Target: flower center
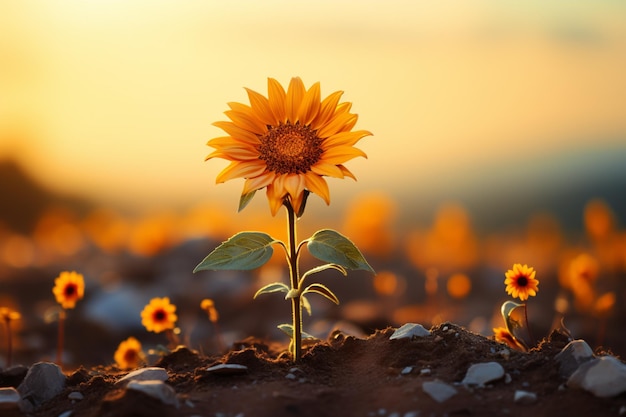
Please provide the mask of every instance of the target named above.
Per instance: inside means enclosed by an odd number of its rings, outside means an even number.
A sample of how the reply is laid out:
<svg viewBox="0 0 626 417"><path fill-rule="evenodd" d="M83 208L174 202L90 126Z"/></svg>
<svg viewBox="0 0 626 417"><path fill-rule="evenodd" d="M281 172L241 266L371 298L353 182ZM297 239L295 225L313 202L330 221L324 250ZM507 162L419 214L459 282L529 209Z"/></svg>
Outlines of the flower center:
<svg viewBox="0 0 626 417"><path fill-rule="evenodd" d="M75 284L67 284L64 289L64 295L69 298L70 297L74 296L77 292L77 288Z"/></svg>
<svg viewBox="0 0 626 417"><path fill-rule="evenodd" d="M155 322L160 322L165 321L166 317L166 313L164 310L160 309L158 310L156 310L153 314L153 318Z"/></svg>
<svg viewBox="0 0 626 417"><path fill-rule="evenodd" d="M302 173L309 171L311 166L319 160L323 152L321 145L322 140L316 135L317 132L308 126L304 126L299 123L293 124L288 122L280 125L270 127L267 133L260 137L259 158L265 161L268 169L279 174Z"/></svg>
<svg viewBox="0 0 626 417"><path fill-rule="evenodd" d="M124 356L124 360L129 363L133 363L137 360L138 354L138 352L134 349L129 349L125 351Z"/></svg>
<svg viewBox="0 0 626 417"><path fill-rule="evenodd" d="M528 280L526 276L519 276L517 280L517 285L520 287L526 287L528 284Z"/></svg>

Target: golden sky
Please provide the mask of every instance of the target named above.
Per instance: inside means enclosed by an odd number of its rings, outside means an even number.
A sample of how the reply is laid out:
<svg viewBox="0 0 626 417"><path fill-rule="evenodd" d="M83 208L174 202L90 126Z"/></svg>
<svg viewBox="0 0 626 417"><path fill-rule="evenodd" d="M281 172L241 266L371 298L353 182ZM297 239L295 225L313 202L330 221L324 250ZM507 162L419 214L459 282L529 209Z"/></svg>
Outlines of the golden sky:
<svg viewBox="0 0 626 417"><path fill-rule="evenodd" d="M370 157L347 163L359 182L330 180L331 197L373 189L429 189L452 185L458 177L492 161L511 161L521 167L537 155L591 146L626 146L626 2L605 0L530 2L475 1L467 2L373 1L219 1L24 0L0 2L0 155L18 158L32 174L51 187L129 206L182 205L205 199L229 198L235 208L244 181L214 186L214 178L227 162L219 160L203 162L210 150L205 141L223 133L210 123L224 119L227 101L247 102L244 86L266 94L267 76L287 84L292 76L300 76L307 87L320 80L323 97L339 89L360 116L356 127L374 132L358 144Z"/></svg>

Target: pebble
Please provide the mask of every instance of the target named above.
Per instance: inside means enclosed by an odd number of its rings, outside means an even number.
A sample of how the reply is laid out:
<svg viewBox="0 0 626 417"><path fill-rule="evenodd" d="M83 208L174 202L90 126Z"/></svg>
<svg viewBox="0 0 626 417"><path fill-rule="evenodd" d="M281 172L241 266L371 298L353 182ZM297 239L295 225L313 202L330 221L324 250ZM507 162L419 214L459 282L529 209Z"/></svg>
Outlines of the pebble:
<svg viewBox="0 0 626 417"><path fill-rule="evenodd" d="M131 380L127 386L127 390L132 390L141 392L156 399L160 400L163 404L175 406L177 409L179 405L175 390L169 385L160 380Z"/></svg>
<svg viewBox="0 0 626 417"><path fill-rule="evenodd" d="M229 375L237 374L241 374L247 372L248 368L244 365L234 364L219 364L208 368L207 367L206 371L211 373Z"/></svg>
<svg viewBox="0 0 626 417"><path fill-rule="evenodd" d="M527 405L535 403L537 400L537 395L534 393L526 391L520 390L516 390L514 394L514 402L520 404Z"/></svg>
<svg viewBox="0 0 626 417"><path fill-rule="evenodd" d="M427 394L433 399L439 403L443 403L449 399L453 396L457 394L457 390L452 386L440 381L437 380L433 381L424 382L422 386L423 391Z"/></svg>
<svg viewBox="0 0 626 417"><path fill-rule="evenodd" d="M626 391L626 365L616 358L612 356L601 356L603 357L593 359L580 365L576 371L571 375L567 382L567 386L573 388L580 388L590 392L598 397L611 397L616 396Z"/></svg>
<svg viewBox="0 0 626 417"><path fill-rule="evenodd" d="M394 331L394 333L390 336L390 340L397 339L420 337L428 336L432 333L421 325L422 324L408 323L402 326Z"/></svg>
<svg viewBox="0 0 626 417"><path fill-rule="evenodd" d="M142 381L153 380L164 381L168 379L167 371L163 368L157 367L146 367L132 371L116 382L116 384L120 384L125 382L134 381Z"/></svg>
<svg viewBox="0 0 626 417"><path fill-rule="evenodd" d="M66 383L66 377L59 366L53 363L45 362L39 362L32 365L29 369L24 379L17 389L21 397L20 407L23 412L31 412L44 403L50 400L62 392Z"/></svg>
<svg viewBox="0 0 626 417"><path fill-rule="evenodd" d="M487 383L502 378L505 373L504 369L498 362L488 362L471 365L461 383L462 384L468 386L475 386L482 387Z"/></svg>
<svg viewBox="0 0 626 417"><path fill-rule="evenodd" d="M555 356L555 360L559 363L559 372L562 377L569 378L581 364L590 361L594 356L593 351L587 343L583 340L575 340L570 342Z"/></svg>
<svg viewBox="0 0 626 417"><path fill-rule="evenodd" d="M82 393L77 391L74 391L68 394L68 399L72 400L73 401L80 401L84 399L84 397Z"/></svg>
<svg viewBox="0 0 626 417"><path fill-rule="evenodd" d="M403 368L401 372L402 375L406 375L411 373L413 369L413 367L412 366L408 366L404 368Z"/></svg>
<svg viewBox="0 0 626 417"><path fill-rule="evenodd" d="M0 388L0 410L8 408L17 407L20 400L20 394L15 388L11 387L7 387L5 388Z"/></svg>
<svg viewBox="0 0 626 417"><path fill-rule="evenodd" d="M420 370L420 375L423 376L427 376L431 375L432 372L430 368L424 368Z"/></svg>
<svg viewBox="0 0 626 417"><path fill-rule="evenodd" d="M60 414L59 415L58 417L69 417L73 414L73 410L68 410Z"/></svg>

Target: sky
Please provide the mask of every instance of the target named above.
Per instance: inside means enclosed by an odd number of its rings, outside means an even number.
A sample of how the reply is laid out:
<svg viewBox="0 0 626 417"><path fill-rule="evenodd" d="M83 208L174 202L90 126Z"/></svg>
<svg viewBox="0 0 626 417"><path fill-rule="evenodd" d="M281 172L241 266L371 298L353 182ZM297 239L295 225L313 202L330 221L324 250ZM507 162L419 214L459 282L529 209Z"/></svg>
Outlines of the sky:
<svg viewBox="0 0 626 417"><path fill-rule="evenodd" d="M0 157L16 158L33 176L54 190L83 195L101 202L140 209L183 206L204 200L225 200L235 208L244 181L215 185L215 176L228 164L221 160L203 161L210 150L207 140L224 134L211 123L224 119L228 101L248 102L244 86L267 95L267 76L287 85L292 76L300 76L307 87L320 80L323 97L341 89L360 119L355 127L373 132L357 145L369 155L346 164L359 181L329 180L332 199L380 189L393 194L423 196L490 177L510 174L519 181L543 181L533 174L533 161L539 159L565 167L590 149L626 155L626 3L613 0L593 0L539 2L479 1L447 2L395 1L219 1L24 0L0 2Z"/></svg>

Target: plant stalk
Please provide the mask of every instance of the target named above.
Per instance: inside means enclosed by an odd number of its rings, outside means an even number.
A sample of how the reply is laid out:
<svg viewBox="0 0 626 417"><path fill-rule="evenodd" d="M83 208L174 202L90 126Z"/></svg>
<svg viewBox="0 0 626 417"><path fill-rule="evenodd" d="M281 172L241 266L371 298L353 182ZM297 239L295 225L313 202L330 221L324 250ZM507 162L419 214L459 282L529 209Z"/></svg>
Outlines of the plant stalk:
<svg viewBox="0 0 626 417"><path fill-rule="evenodd" d="M286 200L285 204L288 216L288 231L289 249L288 258L291 286L292 290L299 290L299 274L297 250L296 217L294 210L290 203ZM302 326L301 305L300 294L291 299L292 305L292 321L293 331L291 347L292 347L292 357L295 362L299 362L301 354L302 342Z"/></svg>
<svg viewBox="0 0 626 417"><path fill-rule="evenodd" d="M10 319L9 317L5 318L5 319L7 335L7 351L6 366L8 369L11 365L12 357L12 337L10 325Z"/></svg>
<svg viewBox="0 0 626 417"><path fill-rule="evenodd" d="M58 323L58 335L57 348L57 352L56 363L61 369L63 365L62 359L63 355L64 343L64 324L66 315L65 310L61 310L59 314Z"/></svg>
<svg viewBox="0 0 626 417"><path fill-rule="evenodd" d="M524 307L524 312L526 325L529 338L530 345L532 348L535 344L535 340L531 332L528 317L527 308L527 304L525 304Z"/></svg>

